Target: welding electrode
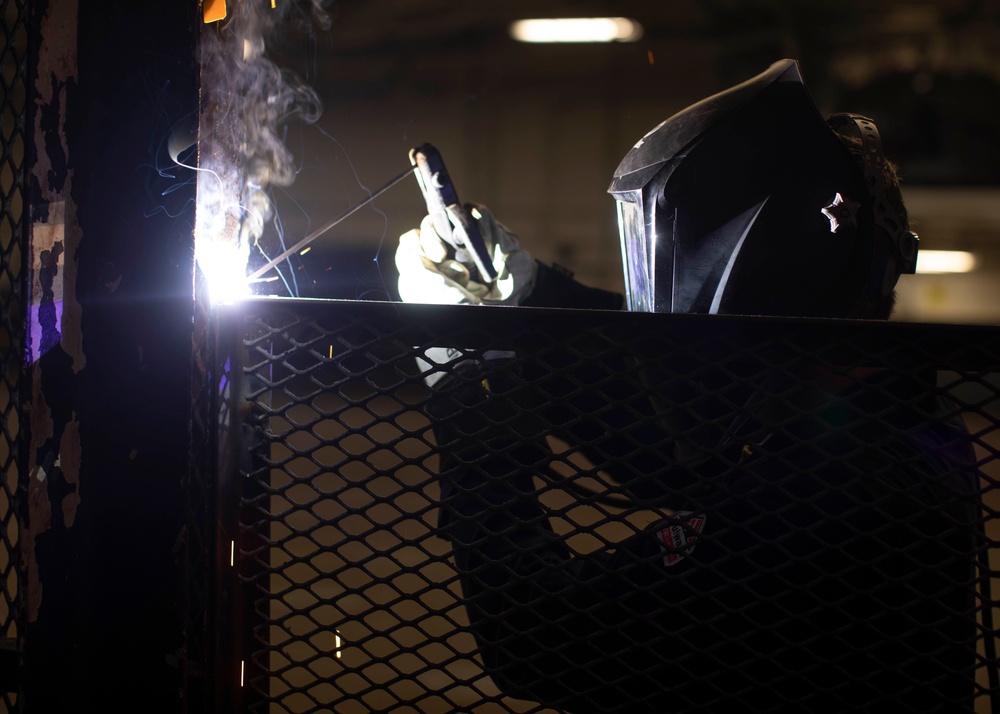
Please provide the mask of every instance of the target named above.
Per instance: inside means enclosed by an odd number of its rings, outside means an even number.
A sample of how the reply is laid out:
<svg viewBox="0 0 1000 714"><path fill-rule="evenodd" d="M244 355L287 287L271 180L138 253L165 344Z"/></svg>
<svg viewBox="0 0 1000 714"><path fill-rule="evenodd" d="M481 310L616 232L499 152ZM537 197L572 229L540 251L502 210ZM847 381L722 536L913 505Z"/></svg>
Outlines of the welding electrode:
<svg viewBox="0 0 1000 714"><path fill-rule="evenodd" d="M364 199L308 235L297 243L274 258L248 276L247 281L255 280L293 254L300 251L313 241L356 212L374 200L389 189L414 173L417 167L411 167L381 187L372 192Z"/></svg>

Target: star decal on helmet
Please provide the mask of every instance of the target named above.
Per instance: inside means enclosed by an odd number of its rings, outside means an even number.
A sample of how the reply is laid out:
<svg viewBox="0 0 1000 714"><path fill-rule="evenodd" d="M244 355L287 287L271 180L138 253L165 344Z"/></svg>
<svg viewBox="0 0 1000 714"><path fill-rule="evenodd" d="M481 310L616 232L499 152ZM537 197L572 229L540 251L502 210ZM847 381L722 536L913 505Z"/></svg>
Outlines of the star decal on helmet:
<svg viewBox="0 0 1000 714"><path fill-rule="evenodd" d="M856 227L857 223L857 214L861 204L842 197L838 191L835 195L830 204L820 210L830 221L830 229L832 233L837 233L842 226L852 227Z"/></svg>

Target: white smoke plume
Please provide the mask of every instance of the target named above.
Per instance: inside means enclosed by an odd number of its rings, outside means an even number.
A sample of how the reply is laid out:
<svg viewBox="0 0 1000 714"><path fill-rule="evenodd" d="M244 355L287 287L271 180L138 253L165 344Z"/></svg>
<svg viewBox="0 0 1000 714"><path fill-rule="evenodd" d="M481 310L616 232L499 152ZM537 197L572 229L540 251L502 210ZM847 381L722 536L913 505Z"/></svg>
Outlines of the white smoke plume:
<svg viewBox="0 0 1000 714"><path fill-rule="evenodd" d="M289 31L312 27L327 29L331 23L324 7L326 0L275 0L273 9L269 0L229 0L229 15L222 23L206 26L201 38L202 106L199 130L199 173L196 230L196 257L213 293L245 288L245 275L251 246L260 237L273 209L267 193L268 186L288 186L295 180L295 160L282 138L284 127L293 120L315 123L323 110L317 92L294 72L276 65L268 51Z"/></svg>

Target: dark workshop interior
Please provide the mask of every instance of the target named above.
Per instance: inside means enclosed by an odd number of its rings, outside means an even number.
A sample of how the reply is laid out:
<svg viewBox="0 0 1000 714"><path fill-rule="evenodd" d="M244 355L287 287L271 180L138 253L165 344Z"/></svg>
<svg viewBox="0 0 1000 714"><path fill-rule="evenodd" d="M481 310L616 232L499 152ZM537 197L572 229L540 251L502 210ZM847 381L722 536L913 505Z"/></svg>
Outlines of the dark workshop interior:
<svg viewBox="0 0 1000 714"><path fill-rule="evenodd" d="M895 322L978 329L996 346L1000 318L1000 0L517 0L461 3L444 0L192 0L186 3L58 0L0 0L4 23L0 43L0 344L4 377L0 386L0 713L226 711L228 686L214 681L226 646L210 644L216 617L244 606L212 593L218 576L196 531L222 507L205 487L216 465L215 417L199 405L205 394L227 395L213 360L218 339L202 255L243 278L305 239L309 242L242 288L256 296L398 303L394 254L399 236L420 224L427 208L413 176L364 201L410 167L408 151L426 141L440 149L461 199L487 205L539 262L562 265L587 285L621 292L623 279L614 199L606 193L616 167L632 146L658 123L693 103L754 76L782 58L798 59L808 90L822 114L850 110L877 120L887 156L899 165L912 229L920 235L921 263L899 282ZM243 53L265 59L284 81L305 89L305 108L281 113L269 138L288 153L287 177L251 187L262 202L252 209L235 198L230 215L259 219L259 234L238 252L212 254L213 240L197 233L206 194L241 178L217 169L241 162L239 137L215 155L210 141L243 117L225 114L250 96L217 43L242 11L250 17ZM346 677L333 694L312 685L340 667L341 630L321 667L283 679L282 686L308 694L255 700L250 710L272 712L551 712L531 703L501 697L468 656L441 678L415 676L400 663L359 677L385 684L384 690L352 700ZM513 23L526 18L626 18L634 23L626 37L606 42L523 42L512 35ZM1000 437L996 369L984 369L987 396L974 409L995 505ZM408 506L418 510L426 471L419 471ZM422 417L403 416L401 428L427 428ZM996 529L988 556L996 577ZM327 543L350 551L343 532ZM975 711L989 712L990 702L980 695Z"/></svg>

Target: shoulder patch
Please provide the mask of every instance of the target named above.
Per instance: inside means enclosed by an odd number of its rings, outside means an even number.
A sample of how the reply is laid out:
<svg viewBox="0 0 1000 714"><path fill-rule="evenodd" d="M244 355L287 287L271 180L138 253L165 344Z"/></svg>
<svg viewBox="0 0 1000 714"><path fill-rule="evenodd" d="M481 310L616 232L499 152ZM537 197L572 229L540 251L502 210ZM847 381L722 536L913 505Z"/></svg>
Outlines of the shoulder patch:
<svg viewBox="0 0 1000 714"><path fill-rule="evenodd" d="M689 511L682 511L675 514L664 523L657 531L657 537L664 552L663 565L667 567L674 565L692 553L705 528L706 516L702 513L696 514Z"/></svg>

